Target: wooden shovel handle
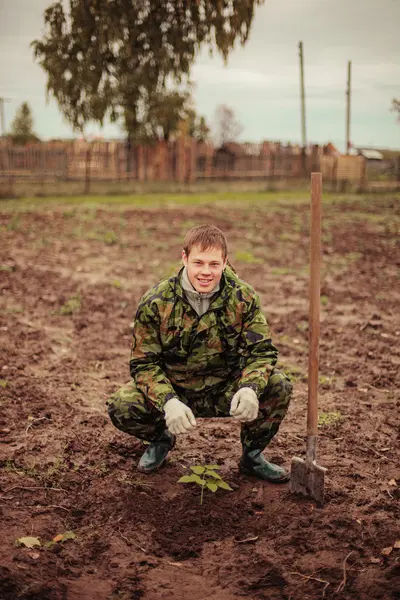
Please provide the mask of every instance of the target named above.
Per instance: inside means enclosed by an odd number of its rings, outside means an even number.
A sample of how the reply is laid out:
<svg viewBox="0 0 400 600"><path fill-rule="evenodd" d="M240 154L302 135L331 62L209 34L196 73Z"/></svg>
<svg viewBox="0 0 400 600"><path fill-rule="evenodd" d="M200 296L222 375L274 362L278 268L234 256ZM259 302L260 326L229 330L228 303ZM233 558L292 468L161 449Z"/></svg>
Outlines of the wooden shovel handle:
<svg viewBox="0 0 400 600"><path fill-rule="evenodd" d="M321 173L311 173L311 213L310 236L310 274L309 297L309 353L308 376L308 401L307 424L307 436L316 436L318 427L318 379L319 357L320 313L320 282L321 260L321 207L322 185L322 177Z"/></svg>

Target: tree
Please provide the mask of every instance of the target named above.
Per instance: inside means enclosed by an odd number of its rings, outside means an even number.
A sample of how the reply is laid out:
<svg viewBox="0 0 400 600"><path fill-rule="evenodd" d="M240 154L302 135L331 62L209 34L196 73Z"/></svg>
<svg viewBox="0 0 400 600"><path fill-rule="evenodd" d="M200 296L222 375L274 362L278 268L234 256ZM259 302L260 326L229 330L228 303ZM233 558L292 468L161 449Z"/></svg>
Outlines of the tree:
<svg viewBox="0 0 400 600"><path fill-rule="evenodd" d="M215 136L217 145L221 146L226 143L235 141L242 131L244 126L237 120L233 109L226 105L219 105L216 110L215 117L215 130L216 128Z"/></svg>
<svg viewBox="0 0 400 600"><path fill-rule="evenodd" d="M130 135L131 142L144 143L159 140L169 141L173 136L182 135L193 137L199 141L204 141L207 137L209 130L204 117L199 117L194 109L192 97L190 91L183 91L171 90L169 91L156 92L150 95L146 93L142 99L141 106L133 131ZM124 122L129 122L131 115L126 113ZM134 118L136 119L136 112Z"/></svg>
<svg viewBox="0 0 400 600"><path fill-rule="evenodd" d="M20 145L24 145L30 142L39 141L39 139L33 131L33 116L29 104L24 101L19 108L10 126L11 132L10 136L13 143Z"/></svg>
<svg viewBox="0 0 400 600"><path fill-rule="evenodd" d="M173 135L177 134L180 129L181 122L186 120L191 109L190 106L191 101L189 92L169 91L162 91L149 94L146 89L143 93L138 111L127 111L125 115L125 121L128 131L133 131L130 135L132 141L141 143L149 141L160 140L169 141ZM132 118L132 127L130 124Z"/></svg>
<svg viewBox="0 0 400 600"><path fill-rule="evenodd" d="M141 128L143 107L148 99L165 92L168 86L185 83L190 80L190 69L201 46L208 45L211 51L221 53L226 60L237 39L242 45L247 41L256 6L262 4L265 0L119 0L69 0L69 12L64 7L65 1L57 0L44 13L45 32L42 39L32 42L35 57L46 73L48 95L55 98L62 113L75 130L82 132L86 123L92 120L101 123L108 117L114 122L122 121L128 133L134 135L136 130Z"/></svg>
<svg viewBox="0 0 400 600"><path fill-rule="evenodd" d="M199 142L206 142L209 137L210 129L207 124L205 117L197 115L196 111L193 109L188 113L188 118L186 124L186 134L191 137L195 139Z"/></svg>
<svg viewBox="0 0 400 600"><path fill-rule="evenodd" d="M397 120L400 124L400 100L394 98L392 101L392 107L391 109L392 111L397 113Z"/></svg>

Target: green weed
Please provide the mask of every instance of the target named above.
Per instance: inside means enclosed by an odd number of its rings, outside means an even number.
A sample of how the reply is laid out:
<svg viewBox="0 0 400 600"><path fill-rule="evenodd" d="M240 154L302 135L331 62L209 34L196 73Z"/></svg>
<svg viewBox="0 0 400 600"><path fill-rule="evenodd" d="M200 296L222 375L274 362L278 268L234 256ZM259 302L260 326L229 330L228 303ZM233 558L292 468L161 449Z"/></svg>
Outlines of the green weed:
<svg viewBox="0 0 400 600"><path fill-rule="evenodd" d="M279 235L279 239L282 241L287 241L296 242L299 240L299 236L297 233L295 234L287 232L285 232Z"/></svg>
<svg viewBox="0 0 400 600"><path fill-rule="evenodd" d="M343 420L344 417L342 415L339 411L335 412L323 412L319 413L318 418L318 426L322 428L325 427L329 427L338 423Z"/></svg>
<svg viewBox="0 0 400 600"><path fill-rule="evenodd" d="M309 323L306 321L301 321L296 324L296 326L297 330L303 332L308 331L309 327Z"/></svg>
<svg viewBox="0 0 400 600"><path fill-rule="evenodd" d="M7 380L4 379L0 379L0 388L6 388L8 383Z"/></svg>
<svg viewBox="0 0 400 600"><path fill-rule="evenodd" d="M20 220L20 216L16 214L14 215L13 215L6 227L8 231L17 231L19 230Z"/></svg>
<svg viewBox="0 0 400 600"><path fill-rule="evenodd" d="M319 384L323 385L324 386L331 386L334 380L334 377L330 376L330 377L322 375L319 375L318 380Z"/></svg>
<svg viewBox="0 0 400 600"><path fill-rule="evenodd" d="M79 294L73 296L62 305L60 309L60 314L64 315L65 316L69 316L80 310L81 306L81 299Z"/></svg>
<svg viewBox="0 0 400 600"><path fill-rule="evenodd" d="M118 236L114 231L110 230L107 230L102 236L102 240L105 244L110 245L116 244L118 240Z"/></svg>
<svg viewBox="0 0 400 600"><path fill-rule="evenodd" d="M325 295L321 295L320 300L322 306L324 306L328 305L329 300L327 296Z"/></svg>
<svg viewBox="0 0 400 600"><path fill-rule="evenodd" d="M281 366L281 371L287 375L291 380L293 382L299 381L304 381L308 378L307 377L306 373L299 367L292 365L285 365Z"/></svg>
<svg viewBox="0 0 400 600"><path fill-rule="evenodd" d="M235 260L246 263L251 264L259 264L263 262L264 261L260 258L255 256L252 252L244 250L237 250L235 253Z"/></svg>
<svg viewBox="0 0 400 600"><path fill-rule="evenodd" d="M283 267L275 267L271 269L271 274L276 275L287 275L291 273L292 273L292 269Z"/></svg>

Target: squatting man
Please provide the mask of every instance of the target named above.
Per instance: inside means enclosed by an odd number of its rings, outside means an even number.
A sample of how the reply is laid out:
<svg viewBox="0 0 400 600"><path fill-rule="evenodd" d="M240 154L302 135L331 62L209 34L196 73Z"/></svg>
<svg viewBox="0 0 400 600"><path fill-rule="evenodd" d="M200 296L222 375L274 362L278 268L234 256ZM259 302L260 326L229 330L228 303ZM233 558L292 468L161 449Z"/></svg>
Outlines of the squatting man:
<svg viewBox="0 0 400 600"><path fill-rule="evenodd" d="M241 442L243 450L239 465L240 471L271 482L287 482L290 476L285 469L266 460L262 453L277 432L288 408L292 390L292 386L287 376L275 368L278 352L272 342L269 327L260 307L259 297L251 286L239 278L227 260L227 241L221 230L211 225L201 225L189 230L184 240L182 254L183 266L176 274L158 283L141 298L135 318L130 363L131 381L111 396L107 402L109 414L113 424L122 431L150 443L138 463L138 470L144 473L151 473L160 467L175 444L176 436L185 434L196 427L196 417L233 417L241 422Z"/></svg>

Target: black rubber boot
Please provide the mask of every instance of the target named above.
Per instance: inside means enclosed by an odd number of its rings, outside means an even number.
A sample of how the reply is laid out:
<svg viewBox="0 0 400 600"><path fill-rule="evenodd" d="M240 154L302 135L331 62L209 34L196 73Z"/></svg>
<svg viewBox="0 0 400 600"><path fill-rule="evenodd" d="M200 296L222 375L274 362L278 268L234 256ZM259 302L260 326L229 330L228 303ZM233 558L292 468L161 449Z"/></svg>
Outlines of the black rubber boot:
<svg viewBox="0 0 400 600"><path fill-rule="evenodd" d="M274 483L284 483L290 480L290 474L283 468L267 461L264 457L261 450L250 450L244 447L241 459L239 463L239 470L243 473L254 476L260 479Z"/></svg>
<svg viewBox="0 0 400 600"><path fill-rule="evenodd" d="M145 473L150 473L161 467L164 463L170 450L175 446L176 437L167 430L166 429L158 439L150 443L148 447L140 459L137 467L140 472Z"/></svg>

